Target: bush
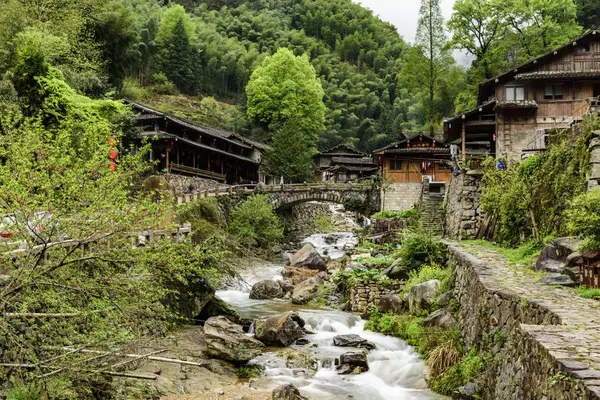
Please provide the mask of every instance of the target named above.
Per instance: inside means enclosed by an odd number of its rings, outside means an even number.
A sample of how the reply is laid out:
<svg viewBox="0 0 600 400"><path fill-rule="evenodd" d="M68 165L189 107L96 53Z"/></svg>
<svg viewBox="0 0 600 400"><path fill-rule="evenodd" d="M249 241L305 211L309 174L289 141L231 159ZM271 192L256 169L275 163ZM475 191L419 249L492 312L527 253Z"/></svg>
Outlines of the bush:
<svg viewBox="0 0 600 400"><path fill-rule="evenodd" d="M451 285L452 270L448 268L444 268L438 265L424 265L418 270L412 271L409 273L409 277L402 289L404 293L408 293L413 286L432 280L438 280L441 282L440 293L447 291Z"/></svg>
<svg viewBox="0 0 600 400"><path fill-rule="evenodd" d="M222 222L216 198L209 197L179 206L177 210L178 218L181 222L186 222L192 225L191 241L196 244L200 244L213 237L220 236L223 232L221 228Z"/></svg>
<svg viewBox="0 0 600 400"><path fill-rule="evenodd" d="M587 121L583 127L583 132L575 141L570 130L566 130L551 137L549 149L540 155L525 159L517 166L504 170L497 170L497 159L489 157L484 164L485 173L482 179L482 187L481 205L492 221L498 224L499 228L493 239L504 245L515 246L532 239L540 244L544 237L565 235L569 217L565 212L569 204L574 198L587 190L586 174L589 167L589 153L586 146L594 126Z"/></svg>
<svg viewBox="0 0 600 400"><path fill-rule="evenodd" d="M585 287L581 286L581 287L576 288L576 293L580 296L584 298L598 300L600 300L600 289L590 288Z"/></svg>
<svg viewBox="0 0 600 400"><path fill-rule="evenodd" d="M418 260L423 262L434 263L440 260L442 253L442 248L438 239L433 236L421 227L414 227L403 230L401 234L401 245L400 249L395 255L402 259L402 265L407 266L411 265L413 261Z"/></svg>
<svg viewBox="0 0 600 400"><path fill-rule="evenodd" d="M600 249L600 189L596 188L575 198L567 212L568 220L568 229L571 234L583 237L586 241L584 245L586 249Z"/></svg>
<svg viewBox="0 0 600 400"><path fill-rule="evenodd" d="M257 245L264 246L274 242L280 241L283 237L283 230L279 219L272 207L267 200L266 195L256 194L250 197L243 203L232 211L228 231L239 239L242 244L253 246Z"/></svg>

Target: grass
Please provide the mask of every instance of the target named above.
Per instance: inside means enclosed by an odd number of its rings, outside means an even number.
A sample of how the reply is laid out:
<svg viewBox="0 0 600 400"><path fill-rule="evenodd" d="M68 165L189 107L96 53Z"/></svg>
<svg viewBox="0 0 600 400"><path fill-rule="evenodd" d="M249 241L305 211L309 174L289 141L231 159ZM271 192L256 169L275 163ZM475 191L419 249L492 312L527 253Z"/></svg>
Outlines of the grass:
<svg viewBox="0 0 600 400"><path fill-rule="evenodd" d="M581 297L588 299L599 300L600 302L600 289L591 288L583 287L585 286L580 286L575 289L576 294Z"/></svg>
<svg viewBox="0 0 600 400"><path fill-rule="evenodd" d="M540 255L542 248L538 243L531 241L527 242L516 248L506 248L482 239L477 240L470 240L464 241L462 243L478 245L499 252L509 261L518 264L523 264L529 266L533 265L533 259L537 258Z"/></svg>
<svg viewBox="0 0 600 400"><path fill-rule="evenodd" d="M334 227L333 225L331 216L325 212L319 211L316 216L313 222L315 230L320 233L330 233L334 231Z"/></svg>
<svg viewBox="0 0 600 400"><path fill-rule="evenodd" d="M377 267L381 268L390 266L394 262L395 258L390 255L374 257L366 258L360 258L356 261L368 267Z"/></svg>
<svg viewBox="0 0 600 400"><path fill-rule="evenodd" d="M451 282L452 273L451 269L442 267L434 264L435 265L423 265L419 270L411 271L408 279L403 287L403 293L408 293L413 286L432 280L438 280L441 282L440 293L447 291Z"/></svg>
<svg viewBox="0 0 600 400"><path fill-rule="evenodd" d="M390 219L411 218L417 216L417 210L413 208L413 209L401 211L384 211L378 212L372 215L372 218L377 219Z"/></svg>
<svg viewBox="0 0 600 400"><path fill-rule="evenodd" d="M475 379L485 371L487 364L489 360L472 350L455 363L447 368L441 373L434 377L432 376L428 383L431 389L438 393L449 396L457 389L462 386Z"/></svg>

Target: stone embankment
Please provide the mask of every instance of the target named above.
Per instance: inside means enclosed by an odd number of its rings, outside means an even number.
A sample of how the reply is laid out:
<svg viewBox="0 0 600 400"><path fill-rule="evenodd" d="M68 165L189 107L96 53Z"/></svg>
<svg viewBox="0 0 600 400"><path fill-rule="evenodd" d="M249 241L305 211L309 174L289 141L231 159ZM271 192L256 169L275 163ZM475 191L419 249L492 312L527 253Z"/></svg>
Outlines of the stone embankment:
<svg viewBox="0 0 600 400"><path fill-rule="evenodd" d="M474 348L483 354L491 356L493 360L482 378L482 397L488 399L560 399L564 400L587 399L600 399L600 302L579 298L571 289L545 285L536 281L540 278L523 266L513 266L497 252L475 245L461 245L451 242L444 242L449 265L455 269L455 295L460 305L460 323L462 336L468 348Z"/></svg>
<svg viewBox="0 0 600 400"><path fill-rule="evenodd" d="M350 311L365 317L369 315L373 309L377 309L381 296L400 293L402 285L402 283L386 284L370 280L361 280L356 283L357 284L349 289L349 307Z"/></svg>
<svg viewBox="0 0 600 400"><path fill-rule="evenodd" d="M483 173L479 170L469 170L453 177L446 190L445 212L446 216L445 226L446 230L446 236L457 239L468 239L475 238L481 225L483 217L483 211L480 206L480 199L481 195L480 186L481 180Z"/></svg>

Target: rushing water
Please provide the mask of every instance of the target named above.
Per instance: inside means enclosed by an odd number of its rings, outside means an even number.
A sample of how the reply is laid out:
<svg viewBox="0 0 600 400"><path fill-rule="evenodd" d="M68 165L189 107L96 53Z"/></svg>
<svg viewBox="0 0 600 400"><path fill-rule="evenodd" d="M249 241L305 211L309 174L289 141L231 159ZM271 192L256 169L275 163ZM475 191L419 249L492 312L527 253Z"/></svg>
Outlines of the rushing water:
<svg viewBox="0 0 600 400"><path fill-rule="evenodd" d="M265 353L250 362L264 366L269 386L273 387L284 383L293 383L309 399L325 399L338 400L351 398L359 400L386 400L439 399L443 398L428 390L424 379L425 365L416 352L402 340L376 333L364 330L365 321L355 315L332 309L311 309L305 306L299 306L280 300L250 300L248 285L237 285L216 294L237 309L242 317L253 318L277 314L296 309L306 322L306 329L316 333L304 336L317 347L297 346L290 347L299 351L310 351L318 361L318 371L313 375L301 369L287 368L285 359L279 356L277 352ZM356 375L338 375L335 369L334 360L344 353L353 349L333 346L333 336L350 333L357 334L376 345L376 349L369 352L368 357L369 371ZM345 248L356 245L356 237L350 233L341 232L329 235L312 235L303 242L311 242L320 253L335 258L343 256ZM252 265L242 273L242 278L250 285L264 279L282 279L281 274L283 266L274 264Z"/></svg>

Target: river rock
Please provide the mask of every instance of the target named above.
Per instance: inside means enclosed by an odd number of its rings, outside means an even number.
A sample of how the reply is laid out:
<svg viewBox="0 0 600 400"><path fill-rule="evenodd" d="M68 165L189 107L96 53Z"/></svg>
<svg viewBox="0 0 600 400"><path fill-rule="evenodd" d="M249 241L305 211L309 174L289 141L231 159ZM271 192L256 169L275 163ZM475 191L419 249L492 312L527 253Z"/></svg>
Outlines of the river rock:
<svg viewBox="0 0 600 400"><path fill-rule="evenodd" d="M237 362L246 362L260 354L264 347L263 343L245 334L241 326L233 323L223 316L209 318L204 325L204 332L207 351L211 356L225 360Z"/></svg>
<svg viewBox="0 0 600 400"><path fill-rule="evenodd" d="M553 273L555 274L550 274L541 278L538 282L550 285L557 285L569 287L573 287L577 284L567 275Z"/></svg>
<svg viewBox="0 0 600 400"><path fill-rule="evenodd" d="M338 374L353 374L368 371L369 367L367 361L367 356L365 352L349 352L341 355L340 357L339 364L336 368Z"/></svg>
<svg viewBox="0 0 600 400"><path fill-rule="evenodd" d="M413 286L410 290L408 295L409 307L410 312L414 313L422 309L427 309L432 306L435 301L439 289L441 284L440 280L432 280Z"/></svg>
<svg viewBox="0 0 600 400"><path fill-rule="evenodd" d="M478 394L478 386L475 382L471 382L463 386L458 388L458 390L452 394L452 400L475 400L481 398Z"/></svg>
<svg viewBox="0 0 600 400"><path fill-rule="evenodd" d="M440 307L445 307L449 306L451 300L453 300L455 298L453 293L454 292L450 291L443 294L438 298L437 302Z"/></svg>
<svg viewBox="0 0 600 400"><path fill-rule="evenodd" d="M251 290L249 297L251 299L270 299L281 298L284 296L284 292L279 282L274 280L264 280L258 282L254 284Z"/></svg>
<svg viewBox="0 0 600 400"><path fill-rule="evenodd" d="M318 270L311 270L304 268L299 268L290 266L286 266L282 274L283 277L292 284L295 285L313 277L318 274Z"/></svg>
<svg viewBox="0 0 600 400"><path fill-rule="evenodd" d="M286 346L290 345L305 334L303 327L305 324L304 320L295 312L287 312L282 314L270 317L255 320L255 337L263 343L267 345L278 346Z"/></svg>
<svg viewBox="0 0 600 400"><path fill-rule="evenodd" d="M378 305L378 311L381 313L401 313L406 308L403 300L400 295L396 294L381 295Z"/></svg>
<svg viewBox="0 0 600 400"><path fill-rule="evenodd" d="M224 301L217 296L215 296L205 305L200 314L195 318L201 321L205 321L212 317L219 316L225 316L231 321L237 324L241 324L243 322L240 317L236 310L232 308L229 304Z"/></svg>
<svg viewBox="0 0 600 400"><path fill-rule="evenodd" d="M454 317L447 309L441 309L432 313L421 322L425 326L434 326L443 328L448 329L456 327L458 324L457 320Z"/></svg>
<svg viewBox="0 0 600 400"><path fill-rule="evenodd" d="M343 347L353 347L364 348L370 350L374 349L376 347L373 343L369 342L365 339L356 334L345 334L343 335L338 335L333 338L333 342L334 346Z"/></svg>
<svg viewBox="0 0 600 400"><path fill-rule="evenodd" d="M320 255L312 244L307 243L295 254L291 257L290 262L291 267L305 268L315 270L325 271L327 269L326 264L324 260Z"/></svg>
<svg viewBox="0 0 600 400"><path fill-rule="evenodd" d="M286 384L275 389L272 393L272 400L308 400L307 398L301 395L299 391L294 385L290 384Z"/></svg>
<svg viewBox="0 0 600 400"><path fill-rule="evenodd" d="M297 304L304 304L314 299L318 294L318 288L324 281L319 277L317 276L310 279L306 280L295 286L292 295L292 303Z"/></svg>

